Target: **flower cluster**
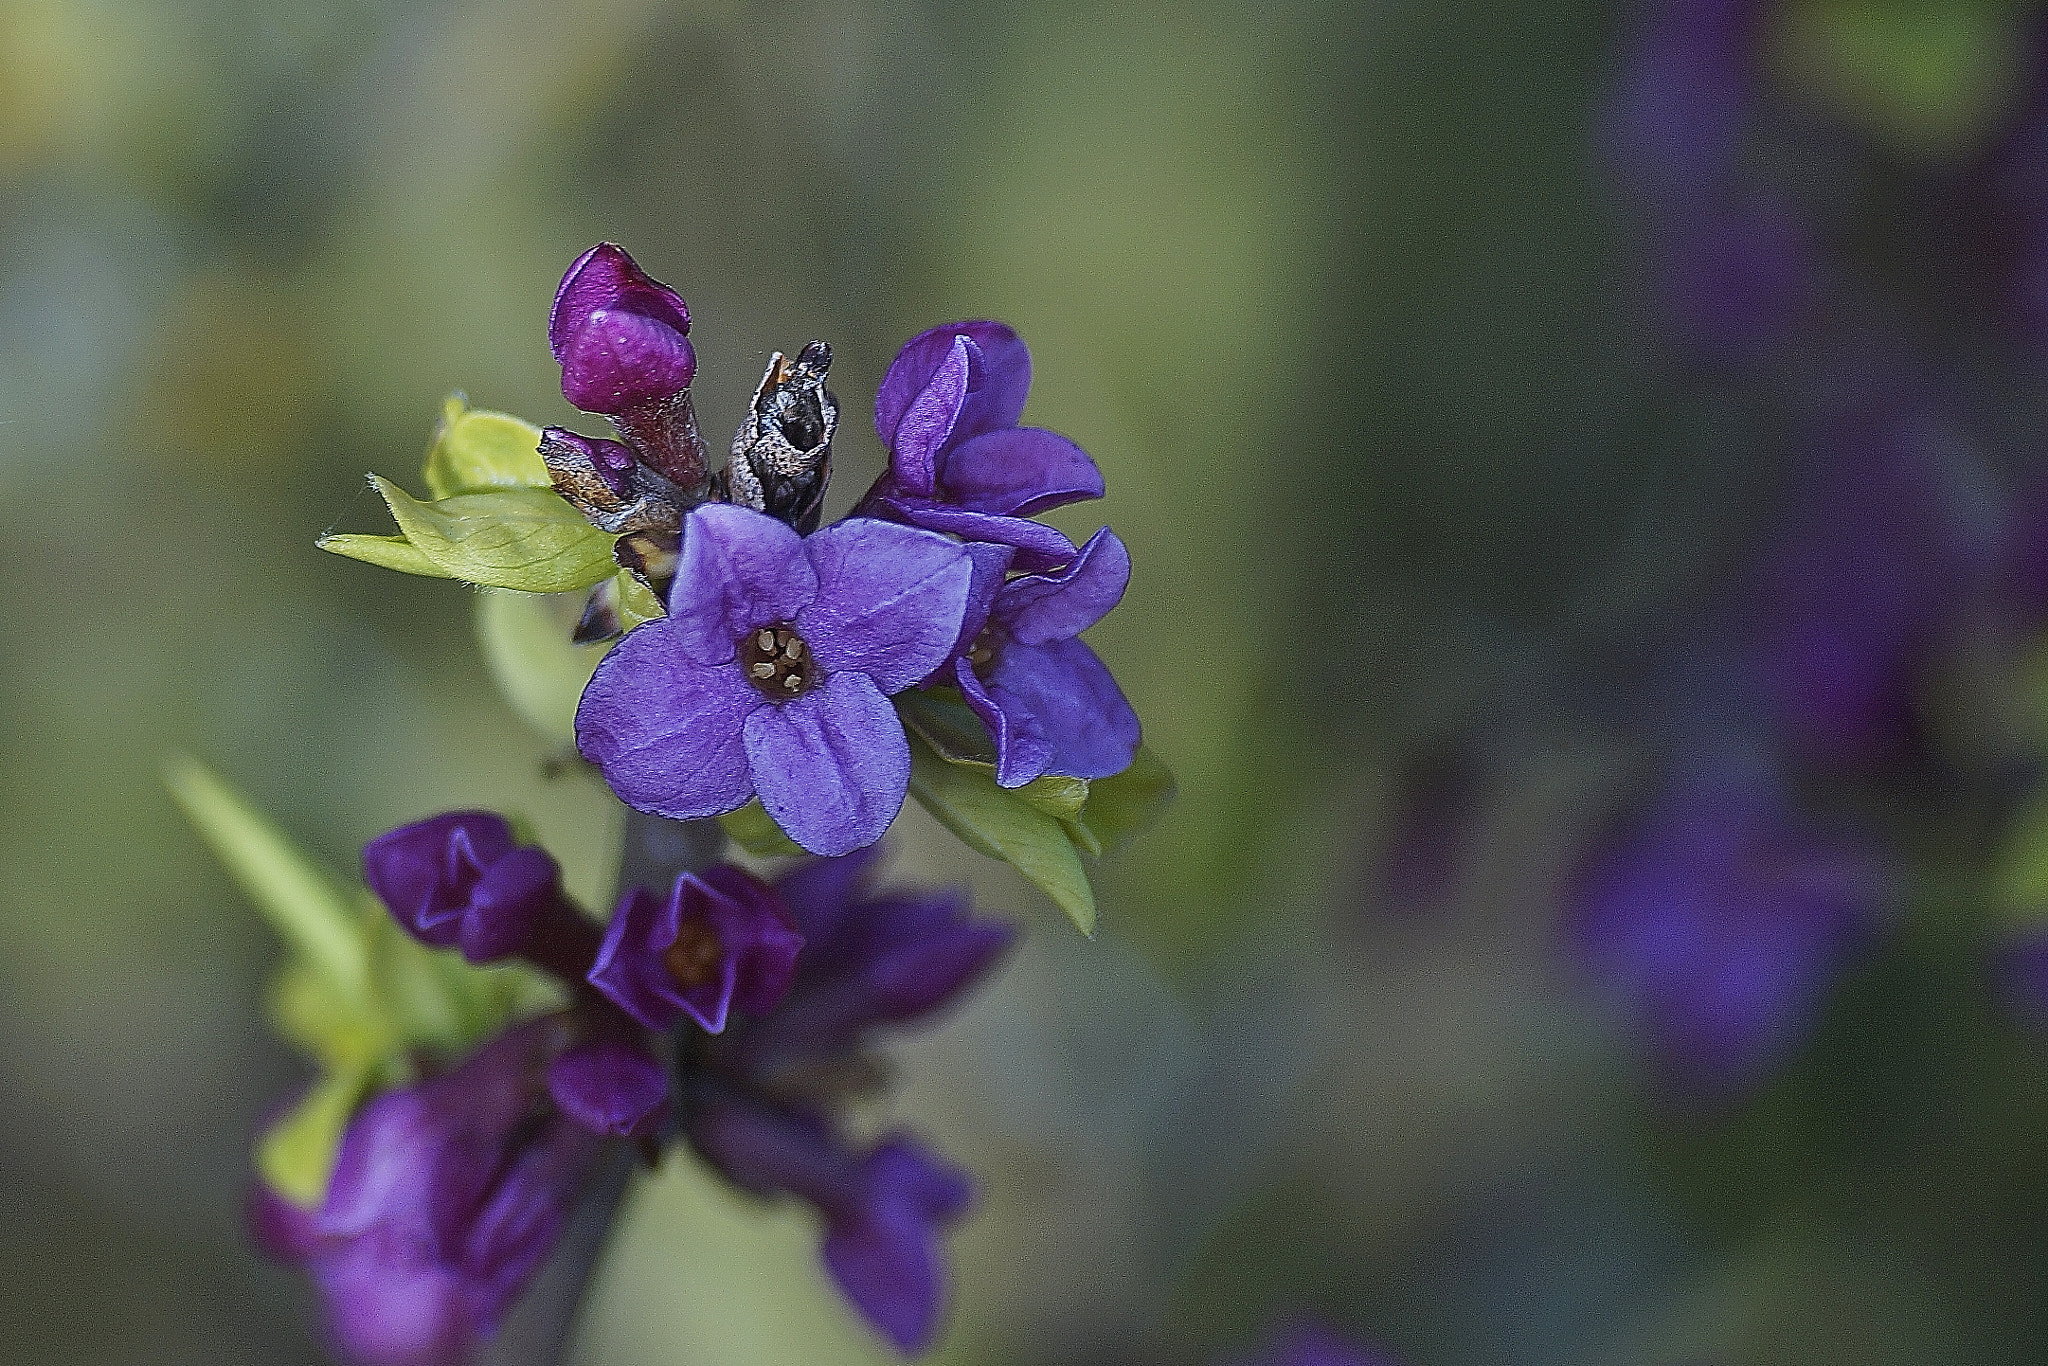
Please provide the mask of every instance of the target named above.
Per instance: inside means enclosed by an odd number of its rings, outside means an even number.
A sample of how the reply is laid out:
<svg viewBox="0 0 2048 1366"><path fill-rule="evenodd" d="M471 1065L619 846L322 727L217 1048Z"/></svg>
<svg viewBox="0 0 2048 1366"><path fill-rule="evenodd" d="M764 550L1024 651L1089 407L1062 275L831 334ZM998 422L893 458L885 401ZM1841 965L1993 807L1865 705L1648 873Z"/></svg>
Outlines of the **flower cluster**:
<svg viewBox="0 0 2048 1366"><path fill-rule="evenodd" d="M1030 382L1029 352L1004 324L976 320L932 329L907 342L881 383L875 418L890 464L851 516L817 530L839 407L824 385L831 352L820 342L772 360L721 472L707 471L688 393L695 369L684 302L608 243L579 258L559 290L549 329L570 401L611 418L622 441L598 440L548 428L540 449L558 491L603 530L620 534L618 558L665 598L666 615L633 629L596 669L576 713L576 744L629 806L676 820L724 815L757 798L788 836L810 852L836 856L874 843L900 810L909 786L911 747L891 698L912 689L957 688L988 729L999 787L1016 788L1047 774L1098 780L1128 769L1139 745L1139 721L1109 672L1079 636L1121 599L1131 567L1123 542L1105 528L1079 548L1035 514L1104 491L1097 466L1073 441L1019 423Z"/></svg>
<svg viewBox="0 0 2048 1366"><path fill-rule="evenodd" d="M877 1073L863 1053L875 1028L929 1018L981 979L1013 941L1009 927L968 917L961 897L877 894L873 854L804 863L771 885L729 864L679 876L666 891L629 887L602 933L564 896L555 862L488 812L456 812L389 832L364 849L365 878L400 925L424 944L458 949L473 964L519 957L556 975L572 993L567 1008L513 1025L452 1066L373 1096L348 1121L323 1199L309 1209L258 1183L252 1217L259 1242L273 1255L306 1268L322 1292L337 1347L370 1366L440 1366L467 1361L490 1336L548 1254L585 1187L604 1164L680 1140L742 1190L809 1202L824 1222L823 1262L848 1299L888 1341L909 1354L931 1344L945 1299L941 1235L972 1203L971 1181L906 1134L862 1145L843 1130L844 1077Z"/></svg>

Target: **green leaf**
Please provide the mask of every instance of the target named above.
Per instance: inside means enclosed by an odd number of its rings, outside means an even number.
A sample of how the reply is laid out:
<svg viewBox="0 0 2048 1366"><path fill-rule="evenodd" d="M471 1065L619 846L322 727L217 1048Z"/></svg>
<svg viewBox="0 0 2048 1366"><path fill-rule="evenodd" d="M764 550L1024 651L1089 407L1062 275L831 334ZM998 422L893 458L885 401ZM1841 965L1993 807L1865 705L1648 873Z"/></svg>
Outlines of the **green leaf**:
<svg viewBox="0 0 2048 1366"><path fill-rule="evenodd" d="M583 690L608 648L602 644L578 646L570 640L584 600L582 595L536 595L503 590L486 590L477 598L476 625L485 662L497 686L515 712L544 737L561 744L574 744L574 714Z"/></svg>
<svg viewBox="0 0 2048 1366"><path fill-rule="evenodd" d="M440 578L457 577L442 569L403 536L381 536L358 534L327 535L316 541L316 548L381 567L415 575Z"/></svg>
<svg viewBox="0 0 2048 1366"><path fill-rule="evenodd" d="M992 781L997 762L993 743L978 715L973 712L957 689L944 687L927 690L909 690L895 697L896 708L908 731L920 737L946 762L987 771ZM1085 779L1049 774L1011 790L1038 809L1060 820L1078 817L1088 796L1089 784Z"/></svg>
<svg viewBox="0 0 2048 1366"><path fill-rule="evenodd" d="M748 853L763 857L802 856L806 852L786 835L757 798L738 809L718 818L727 835Z"/></svg>
<svg viewBox="0 0 2048 1366"><path fill-rule="evenodd" d="M458 392L448 397L423 467L423 478L432 497L439 499L492 489L529 487L550 488L552 481L538 453L540 429L510 414L469 408L465 396Z"/></svg>
<svg viewBox="0 0 2048 1366"><path fill-rule="evenodd" d="M364 921L377 995L400 1040L409 1048L425 1048L448 1053L463 1051L498 1029L510 1016L515 1006L531 999L537 973L516 965L481 967L469 965L456 954L428 948L404 932L382 907L365 897Z"/></svg>
<svg viewBox="0 0 2048 1366"><path fill-rule="evenodd" d="M324 1076L290 1113L266 1130L256 1144L255 1163L264 1181L283 1197L304 1208L315 1208L324 1199L333 1171L344 1129L372 1080L366 1070L336 1071Z"/></svg>
<svg viewBox="0 0 2048 1366"><path fill-rule="evenodd" d="M482 586L540 593L570 592L589 588L617 571L611 552L615 538L595 527L548 488L507 488L457 495L430 503L418 501L393 484L374 475L370 476L408 541L443 574Z"/></svg>
<svg viewBox="0 0 2048 1366"><path fill-rule="evenodd" d="M1086 852L1096 857L1120 847L1155 821L1177 794L1177 783L1169 768L1148 748L1140 746L1131 765L1118 774L1089 783L1086 803L1069 829Z"/></svg>
<svg viewBox="0 0 2048 1366"><path fill-rule="evenodd" d="M666 616L665 608L656 594L628 570L621 569L618 574L617 603L622 622L628 630L647 621Z"/></svg>
<svg viewBox="0 0 2048 1366"><path fill-rule="evenodd" d="M1079 857L1062 823L1017 793L996 786L991 772L979 766L946 762L918 733L909 735L912 759L911 792L932 815L971 847L991 857L1007 861L1051 898L1085 934L1093 936L1096 918L1094 898Z"/></svg>
<svg viewBox="0 0 2048 1366"><path fill-rule="evenodd" d="M242 890L302 961L323 976L345 1000L361 1001L368 985L367 961L357 916L349 898L285 836L202 763L180 756L165 763L164 781L184 812Z"/></svg>

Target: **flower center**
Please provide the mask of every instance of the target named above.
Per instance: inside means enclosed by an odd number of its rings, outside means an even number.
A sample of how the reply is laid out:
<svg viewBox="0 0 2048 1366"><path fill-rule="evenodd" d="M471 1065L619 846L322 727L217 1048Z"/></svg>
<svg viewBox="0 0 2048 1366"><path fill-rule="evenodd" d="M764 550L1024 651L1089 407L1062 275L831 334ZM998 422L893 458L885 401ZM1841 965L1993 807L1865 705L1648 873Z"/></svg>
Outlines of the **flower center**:
<svg viewBox="0 0 2048 1366"><path fill-rule="evenodd" d="M972 670L978 675L985 676L987 669L993 665L1000 653L1003 640L996 623L990 621L977 636L966 652L966 658Z"/></svg>
<svg viewBox="0 0 2048 1366"><path fill-rule="evenodd" d="M680 924L675 942L664 952L662 961L676 982L685 989L692 989L706 985L715 979L725 949L715 929L705 920L689 920Z"/></svg>
<svg viewBox="0 0 2048 1366"><path fill-rule="evenodd" d="M819 680L820 673L804 641L791 626L785 623L752 631L740 643L740 659L748 679L764 694L777 700L787 700L801 695Z"/></svg>

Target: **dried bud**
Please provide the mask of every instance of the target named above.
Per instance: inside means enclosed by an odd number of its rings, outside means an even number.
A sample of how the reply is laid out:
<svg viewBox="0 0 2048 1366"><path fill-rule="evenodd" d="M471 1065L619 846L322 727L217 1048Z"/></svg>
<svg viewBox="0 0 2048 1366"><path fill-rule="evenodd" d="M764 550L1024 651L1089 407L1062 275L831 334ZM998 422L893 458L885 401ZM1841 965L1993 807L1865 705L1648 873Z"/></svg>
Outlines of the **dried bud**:
<svg viewBox="0 0 2048 1366"><path fill-rule="evenodd" d="M638 461L631 450L621 443L578 435L562 428L545 428L538 451L552 479L555 491L601 530L614 534L645 531L676 532L684 513L695 502L661 473Z"/></svg>
<svg viewBox="0 0 2048 1366"><path fill-rule="evenodd" d="M723 474L724 500L774 516L806 534L816 528L830 471L830 448L838 418L837 400L823 387L832 354L826 342L812 341L792 361L775 352L732 445L731 458Z"/></svg>

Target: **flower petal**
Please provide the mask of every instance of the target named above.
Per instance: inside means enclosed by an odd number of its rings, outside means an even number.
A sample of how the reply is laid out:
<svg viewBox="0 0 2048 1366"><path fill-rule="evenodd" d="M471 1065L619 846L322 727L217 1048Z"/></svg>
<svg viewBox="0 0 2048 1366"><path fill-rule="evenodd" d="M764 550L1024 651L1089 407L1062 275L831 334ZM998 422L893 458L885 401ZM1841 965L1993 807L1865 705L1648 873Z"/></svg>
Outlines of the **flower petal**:
<svg viewBox="0 0 2048 1366"><path fill-rule="evenodd" d="M681 649L701 665L723 664L735 658L737 642L752 629L793 620L817 593L818 581L799 533L774 517L737 506L713 503L695 508L686 519L679 566L669 602L669 618Z"/></svg>
<svg viewBox="0 0 2048 1366"><path fill-rule="evenodd" d="M1029 645L1073 638L1098 621L1121 600L1128 584L1132 564L1126 547L1113 532L1103 527L1085 544L1071 565L1054 575L1027 575L1005 584L992 611L1004 630L1018 643Z"/></svg>
<svg viewBox="0 0 2048 1366"><path fill-rule="evenodd" d="M904 486L925 495L935 492L940 453L951 434L967 394L972 362L972 345L965 336L957 338L925 386L916 393L893 430L884 434L884 440L891 453L890 469Z"/></svg>
<svg viewBox="0 0 2048 1366"><path fill-rule="evenodd" d="M843 672L832 675L823 686L788 704L767 703L746 718L745 752L764 807L797 844L818 855L841 855L879 840L899 810L907 793L910 751L901 723L883 693L863 673Z"/></svg>
<svg viewBox="0 0 2048 1366"><path fill-rule="evenodd" d="M562 360L571 336L582 328L594 311L621 307L663 323L686 335L691 324L686 304L675 291L646 275L623 249L612 243L600 243L582 255L565 273L552 306L549 323L549 340L555 359Z"/></svg>
<svg viewBox="0 0 2048 1366"><path fill-rule="evenodd" d="M1004 687L986 684L974 672L969 661L962 657L956 662L955 677L967 702L984 723L997 750L996 784L1005 788L1019 787L1046 773L1054 758L1054 747L1027 702Z"/></svg>
<svg viewBox="0 0 2048 1366"><path fill-rule="evenodd" d="M891 441L917 395L925 389L953 349L957 338L964 336L973 344L975 355L965 398L952 425L951 440L956 444L985 432L1015 425L1022 413L1030 385L1031 367L1028 350L1013 329L999 322L975 320L934 327L908 341L892 363L877 393L875 426L886 447Z"/></svg>
<svg viewBox="0 0 2048 1366"><path fill-rule="evenodd" d="M1130 766L1140 740L1140 722L1112 675L1090 648L1078 639L1031 645L1013 643L999 655L987 681L1019 699L1039 723L1055 751L1048 772L1090 779L1112 776Z"/></svg>
<svg viewBox="0 0 2048 1366"><path fill-rule="evenodd" d="M973 510L998 514L1030 516L1070 503L1104 496L1105 482L1094 461L1080 446L1065 437L1045 429L1011 427L991 431L953 445L938 471L938 484L950 500Z"/></svg>
<svg viewBox="0 0 2048 1366"><path fill-rule="evenodd" d="M549 1095L565 1116L591 1133L603 1136L638 1137L654 1132L669 1109L669 1082L665 1067L645 1049L621 1038L597 1038L571 1047L553 1060L546 1072Z"/></svg>
<svg viewBox="0 0 2048 1366"><path fill-rule="evenodd" d="M964 547L935 533L867 518L851 518L816 533L804 543L816 575L816 596L797 616L795 624L819 662L834 674L851 671L867 675L884 694L895 694L940 667L958 641L974 574L974 561Z"/></svg>
<svg viewBox="0 0 2048 1366"><path fill-rule="evenodd" d="M676 819L693 819L737 809L752 793L742 734L745 717L757 707L770 705L731 664L708 667L687 656L676 639L673 616L635 628L600 662L582 696L575 719L579 752L598 765L617 796L636 809Z"/></svg>
<svg viewBox="0 0 2048 1366"><path fill-rule="evenodd" d="M980 512L877 487L861 503L863 513L975 541L1012 546L1017 552L1009 568L1026 572L1039 572L1059 568L1072 560L1076 552L1071 540L1054 528L1025 518Z"/></svg>
<svg viewBox="0 0 2048 1366"><path fill-rule="evenodd" d="M590 412L614 413L671 396L690 385L697 365L694 350L688 339L668 323L625 310L605 309L596 311L568 338L561 357L563 395L575 406Z"/></svg>

